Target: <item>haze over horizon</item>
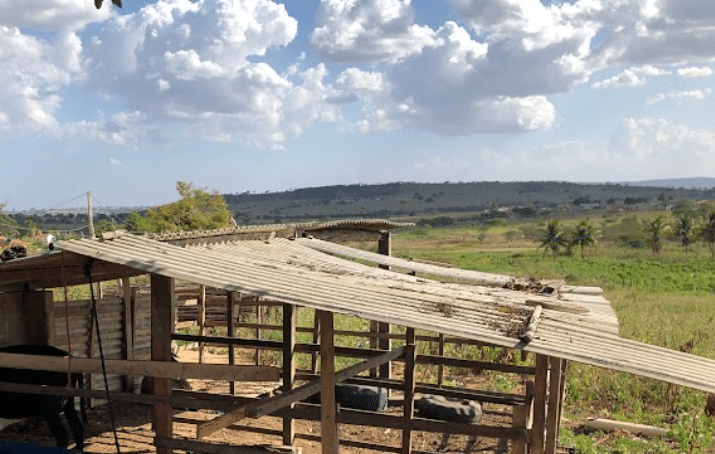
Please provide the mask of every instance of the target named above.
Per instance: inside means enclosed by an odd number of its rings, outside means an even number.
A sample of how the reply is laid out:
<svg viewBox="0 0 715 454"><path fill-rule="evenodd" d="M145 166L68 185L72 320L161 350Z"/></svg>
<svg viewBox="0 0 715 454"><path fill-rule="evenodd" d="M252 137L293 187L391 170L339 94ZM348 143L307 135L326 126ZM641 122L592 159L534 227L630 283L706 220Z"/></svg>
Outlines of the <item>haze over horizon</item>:
<svg viewBox="0 0 715 454"><path fill-rule="evenodd" d="M2 141L0 199L9 210L40 209L69 200L89 190L103 206L156 205L176 200L175 182L181 180L224 193L261 192L339 184L370 184L396 182L519 181L630 182L715 176L715 107L712 93L715 52L715 3L710 0L305 0L194 0L124 1L124 10L107 3L98 11L91 0L48 0L39 4L9 0L0 4L0 134Z"/></svg>

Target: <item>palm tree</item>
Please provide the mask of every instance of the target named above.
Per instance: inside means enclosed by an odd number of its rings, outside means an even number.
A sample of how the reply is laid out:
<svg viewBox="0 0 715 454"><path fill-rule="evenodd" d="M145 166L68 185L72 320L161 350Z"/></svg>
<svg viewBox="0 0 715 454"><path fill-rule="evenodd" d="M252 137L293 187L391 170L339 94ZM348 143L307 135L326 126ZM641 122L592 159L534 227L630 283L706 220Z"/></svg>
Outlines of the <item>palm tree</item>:
<svg viewBox="0 0 715 454"><path fill-rule="evenodd" d="M587 246L591 246L596 244L596 231L589 218L584 218L579 221L572 233L571 244L580 246L582 260L584 257L584 248Z"/></svg>
<svg viewBox="0 0 715 454"><path fill-rule="evenodd" d="M715 261L715 210L711 210L709 214L706 218L705 224L703 225L699 231L700 236L709 246L711 252L711 256Z"/></svg>
<svg viewBox="0 0 715 454"><path fill-rule="evenodd" d="M694 225L693 224L693 217L692 212L682 211L677 215L675 225L674 223L675 234L681 237L681 242L685 250L686 258L688 253L688 247L691 242L692 241L690 237L693 232Z"/></svg>
<svg viewBox="0 0 715 454"><path fill-rule="evenodd" d="M554 260L556 257L560 248L566 246L568 243L564 230L558 220L551 220L546 225L541 238L541 243L538 248L544 247L544 257L547 250L551 248Z"/></svg>
<svg viewBox="0 0 715 454"><path fill-rule="evenodd" d="M663 235L666 224L665 219L663 215L658 215L654 220L647 224L647 226L643 229L651 235L649 239L653 252L660 255L661 247L661 239Z"/></svg>

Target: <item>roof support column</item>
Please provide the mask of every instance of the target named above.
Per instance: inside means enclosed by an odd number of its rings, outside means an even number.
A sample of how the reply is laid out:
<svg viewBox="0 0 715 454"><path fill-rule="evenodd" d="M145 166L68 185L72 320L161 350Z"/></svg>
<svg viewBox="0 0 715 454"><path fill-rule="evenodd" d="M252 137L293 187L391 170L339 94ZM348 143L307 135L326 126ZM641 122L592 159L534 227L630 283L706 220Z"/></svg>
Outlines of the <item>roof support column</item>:
<svg viewBox="0 0 715 454"><path fill-rule="evenodd" d="M283 393L287 393L293 389L295 377L295 363L294 358L296 339L295 340L296 318L297 309L294 305L288 304L283 304L283 353L282 357L283 365ZM292 446L295 438L295 427L294 420L288 416L283 419L283 445ZM294 404L291 404L289 408L294 408Z"/></svg>
<svg viewBox="0 0 715 454"><path fill-rule="evenodd" d="M321 432L322 454L337 454L339 450L339 444L337 420L337 405L335 395L335 387L336 383L335 374L334 341L334 334L333 313L326 311L320 311L321 327L321 342L320 346L321 358L321 368L320 372L321 388Z"/></svg>
<svg viewBox="0 0 715 454"><path fill-rule="evenodd" d="M389 230L381 232L382 236L378 242L378 253L389 256L391 256L391 233ZM391 363L387 362L379 367L378 377L382 379L392 379L391 368ZM380 350L388 351L392 349L391 344L391 340L388 335L379 339L378 344ZM384 334L388 334L392 331L389 323L380 323L378 325L378 333ZM391 267L384 265L379 265L380 268L389 270Z"/></svg>
<svg viewBox="0 0 715 454"><path fill-rule="evenodd" d="M549 454L555 453L558 437L560 423L565 374L565 367L566 361L562 359L550 356L549 361L550 370L549 375L549 384L548 407L546 417L546 429L545 452Z"/></svg>
<svg viewBox="0 0 715 454"><path fill-rule="evenodd" d="M548 387L549 357L537 353L536 357L534 409L533 407L534 415L532 429L531 452L534 454L544 454L545 429L546 411L546 395Z"/></svg>
<svg viewBox="0 0 715 454"><path fill-rule="evenodd" d="M172 302L174 298L174 279L156 274L151 274L151 361L171 361L172 357L171 347L172 321ZM171 439L173 435L172 418L172 409L169 404L153 404L152 411L152 421L157 438ZM153 377L153 395L166 396L171 396L171 379ZM157 448L157 454L170 454L174 451L169 448Z"/></svg>

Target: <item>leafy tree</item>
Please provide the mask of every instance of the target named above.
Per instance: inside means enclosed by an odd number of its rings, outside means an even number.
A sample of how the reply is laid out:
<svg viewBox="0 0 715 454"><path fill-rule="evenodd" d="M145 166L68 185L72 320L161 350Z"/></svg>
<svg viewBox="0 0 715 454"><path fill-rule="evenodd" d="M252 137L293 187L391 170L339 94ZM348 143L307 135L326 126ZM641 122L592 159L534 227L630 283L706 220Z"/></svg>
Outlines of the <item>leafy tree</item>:
<svg viewBox="0 0 715 454"><path fill-rule="evenodd" d="M584 257L584 248L587 246L592 246L596 244L596 239L597 233L595 228L589 218L584 218L579 221L572 233L570 243L572 245L577 245L580 247L582 260Z"/></svg>
<svg viewBox="0 0 715 454"><path fill-rule="evenodd" d="M7 214L3 213L6 203L0 203L0 234L7 237L15 237L19 235L18 224L16 220Z"/></svg>
<svg viewBox="0 0 715 454"><path fill-rule="evenodd" d="M554 219L548 222L545 227L540 238L541 242L537 249L543 247L545 256L547 250L551 249L554 259L555 259L560 249L568 245L568 239L559 221Z"/></svg>
<svg viewBox="0 0 715 454"><path fill-rule="evenodd" d="M158 207L151 208L147 212L147 217L151 224L152 230L159 232L163 231L174 232L184 230L200 230L222 228L230 226L231 214L223 197L216 191L210 193L204 189L195 189L191 183L178 181L176 187L182 198L179 201Z"/></svg>
<svg viewBox="0 0 715 454"><path fill-rule="evenodd" d="M700 228L699 233L700 237L703 241L707 243L710 249L711 253L711 257L715 260L715 209L712 209L706 219L704 225Z"/></svg>
<svg viewBox="0 0 715 454"><path fill-rule="evenodd" d="M676 220L674 226L674 233L681 238L681 242L684 248L687 257L689 245L692 241L691 235L693 234L694 226L694 218L692 212L692 211L683 210L676 214Z"/></svg>
<svg viewBox="0 0 715 454"><path fill-rule="evenodd" d="M141 216L141 214L135 211L133 211L128 214L124 225L124 229L130 232L142 232L153 231L152 227L151 222L147 219Z"/></svg>
<svg viewBox="0 0 715 454"><path fill-rule="evenodd" d="M650 236L649 241L652 249L655 254L660 254L661 248L661 242L664 232L666 226L665 217L662 215L658 215L654 220L647 224L644 229Z"/></svg>

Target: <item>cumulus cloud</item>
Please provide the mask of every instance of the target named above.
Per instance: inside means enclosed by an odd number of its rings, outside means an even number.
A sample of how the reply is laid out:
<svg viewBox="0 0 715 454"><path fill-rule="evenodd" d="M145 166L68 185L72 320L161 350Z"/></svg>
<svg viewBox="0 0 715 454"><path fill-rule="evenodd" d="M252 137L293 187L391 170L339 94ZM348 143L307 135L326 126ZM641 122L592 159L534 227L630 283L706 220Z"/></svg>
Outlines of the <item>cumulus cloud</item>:
<svg viewBox="0 0 715 454"><path fill-rule="evenodd" d="M677 74L684 77L702 77L709 76L713 74L713 70L709 67L688 67L682 68L677 69Z"/></svg>
<svg viewBox="0 0 715 454"><path fill-rule="evenodd" d="M59 28L80 29L89 23L106 20L112 14L112 8L107 7L97 10L92 1L58 0L44 0L40 2L29 2L18 0L5 0L0 3L0 25L22 28L28 28L42 30L54 30Z"/></svg>
<svg viewBox="0 0 715 454"><path fill-rule="evenodd" d="M434 32L430 27L414 24L414 12L409 0L323 0L316 11L316 26L311 35L311 43L328 59L339 62L360 62L393 61L405 58L420 52L424 47L433 44Z"/></svg>
<svg viewBox="0 0 715 454"><path fill-rule="evenodd" d="M117 17L109 21L88 47L90 73L86 82L86 88L100 91L110 99L121 97L130 111L139 112L147 118L141 129L157 135L164 125L174 125L189 135L197 135L208 140L223 141L243 140L268 147L280 147L289 137L299 134L314 121L335 121L339 116L335 107L325 100L335 93L322 81L328 74L323 64L300 73L297 69L281 76L267 62L251 62L248 57L265 55L270 49L287 45L296 37L297 21L290 17L283 6L268 0L161 0L133 14Z"/></svg>
<svg viewBox="0 0 715 454"><path fill-rule="evenodd" d="M699 89L686 91L666 93L659 93L647 99L646 102L648 104L654 104L663 101L667 99L693 99L700 100L710 96L713 90L709 89Z"/></svg>
<svg viewBox="0 0 715 454"><path fill-rule="evenodd" d="M625 70L619 74L605 80L597 82L592 85L595 88L607 88L629 87L645 84L645 76L653 76L669 74L669 72L651 65L646 65L644 66L631 68Z"/></svg>
<svg viewBox="0 0 715 454"><path fill-rule="evenodd" d="M71 82L81 67L80 55L81 47L79 40L73 32L66 30L56 35L55 39L50 42L22 33L17 27L0 26L0 113L0 130L19 132L38 132L54 135L58 133L58 124L54 116L61 104L60 89Z"/></svg>
<svg viewBox="0 0 715 454"><path fill-rule="evenodd" d="M656 119L646 118L626 118L612 136L609 145L610 151L616 155L635 162L648 162L654 159L665 159L664 163L672 160L679 163L679 167L685 165L690 166L705 156L711 156L715 150L715 134L709 131L695 130L683 125L661 118Z"/></svg>

